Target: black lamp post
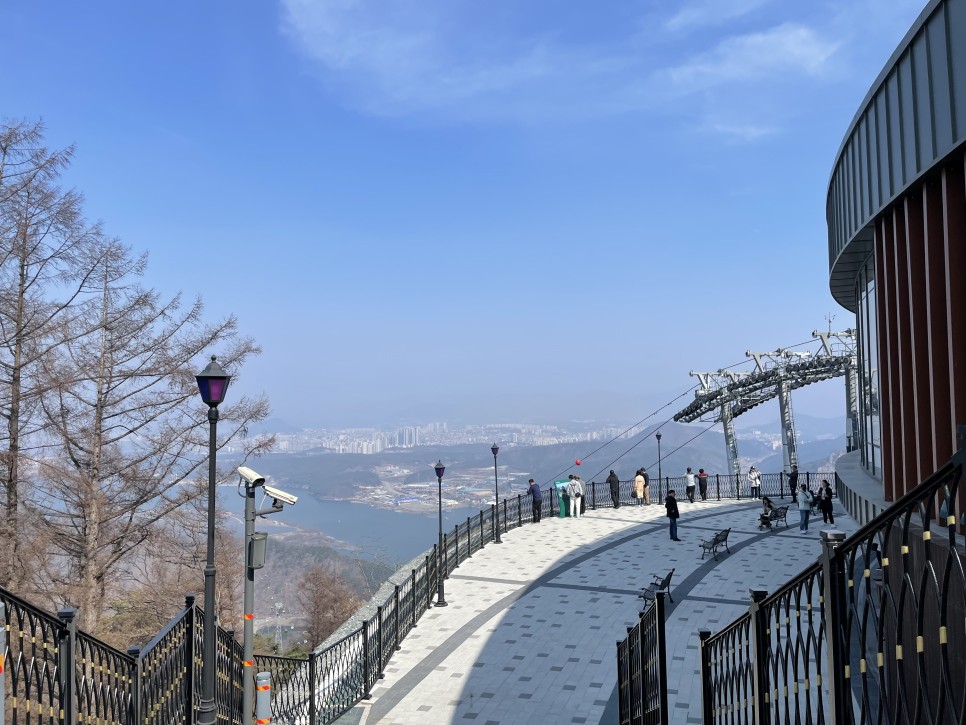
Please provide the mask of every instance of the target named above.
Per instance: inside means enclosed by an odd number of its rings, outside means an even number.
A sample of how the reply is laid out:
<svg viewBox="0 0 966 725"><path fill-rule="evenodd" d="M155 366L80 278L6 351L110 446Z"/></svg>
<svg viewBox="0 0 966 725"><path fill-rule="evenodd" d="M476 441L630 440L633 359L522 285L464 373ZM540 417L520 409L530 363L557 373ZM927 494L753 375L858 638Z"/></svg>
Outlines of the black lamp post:
<svg viewBox="0 0 966 725"><path fill-rule="evenodd" d="M201 373L195 376L202 400L208 406L209 438L209 449L207 538L207 555L204 573L204 619L201 692L197 721L198 725L216 725L215 687L216 670L215 591L216 569L214 561L216 463L216 430L218 418L218 405L223 402L230 377L217 362L216 357L212 356L211 361Z"/></svg>
<svg viewBox="0 0 966 725"><path fill-rule="evenodd" d="M499 544L502 543L499 521L500 521L500 506L498 484L498 477L497 456L499 451L499 447L495 442L491 448L494 459L494 472L495 482L496 504L495 524L496 530L495 543Z"/></svg>
<svg viewBox="0 0 966 725"><path fill-rule="evenodd" d="M662 435L659 430L655 435L657 442L659 459L658 463L659 471L659 496L663 495L662 463L661 450L661 441Z"/></svg>
<svg viewBox="0 0 966 725"><path fill-rule="evenodd" d="M435 465L435 472L438 480L438 484L439 540L437 552L438 556L437 567L437 601L435 606L440 607L448 605L445 600L444 587L444 580L442 567L443 559L443 543L442 522L441 491L442 479L445 471L445 467L439 459Z"/></svg>

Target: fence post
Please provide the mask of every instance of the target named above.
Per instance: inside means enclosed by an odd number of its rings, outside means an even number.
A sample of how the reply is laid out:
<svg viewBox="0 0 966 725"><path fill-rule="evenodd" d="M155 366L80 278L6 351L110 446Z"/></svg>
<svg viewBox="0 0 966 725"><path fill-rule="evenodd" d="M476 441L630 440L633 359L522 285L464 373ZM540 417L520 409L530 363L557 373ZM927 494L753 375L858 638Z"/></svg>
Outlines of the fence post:
<svg viewBox="0 0 966 725"><path fill-rule="evenodd" d="M185 628L185 660L184 664L186 673L184 711L184 722L190 724L195 722L195 693L196 689L195 666L195 629L196 625L195 614L195 595L190 594L185 596L186 621Z"/></svg>
<svg viewBox="0 0 966 725"><path fill-rule="evenodd" d="M521 498L521 494L517 494L518 523L518 527L522 526L522 513Z"/></svg>
<svg viewBox="0 0 966 725"><path fill-rule="evenodd" d="M715 474L716 482L717 496L717 500L720 501L721 500L720 479L720 474Z"/></svg>
<svg viewBox="0 0 966 725"><path fill-rule="evenodd" d="M5 703L6 683L4 673L4 652L7 648L7 642L0 640L0 725L4 725L5 721ZM6 625L5 610L5 606L4 602L0 601L0 631L5 631Z"/></svg>
<svg viewBox="0 0 966 725"><path fill-rule="evenodd" d="M417 589L417 574L416 569L411 569L411 578L412 620L412 629L417 627Z"/></svg>
<svg viewBox="0 0 966 725"><path fill-rule="evenodd" d="M480 523L479 529L480 531L480 549L483 549L485 546L484 534L483 521L483 512L481 508L479 515Z"/></svg>
<svg viewBox="0 0 966 725"><path fill-rule="evenodd" d="M592 504L592 510L597 510L596 488L596 484L592 481L590 486L591 490Z"/></svg>
<svg viewBox="0 0 966 725"><path fill-rule="evenodd" d="M835 530L823 530L820 534L824 545L821 559L823 570L823 614L827 643L827 671L832 725L840 725L851 722L851 703L850 658L849 647L843 636L848 617L847 604L847 575L845 565L841 557L837 556L837 550L845 538L844 532Z"/></svg>
<svg viewBox="0 0 966 725"><path fill-rule="evenodd" d="M58 610L58 617L65 627L58 633L59 641L58 647L60 656L58 666L61 691L61 709L63 713L63 723L74 723L76 719L76 673L75 658L76 636L76 620L77 609L72 607L66 607Z"/></svg>
<svg viewBox="0 0 966 725"><path fill-rule="evenodd" d="M736 496L739 501L741 500L741 489L740 474L735 474L735 486Z"/></svg>
<svg viewBox="0 0 966 725"><path fill-rule="evenodd" d="M505 534L508 530L507 525L507 516L508 512L507 505L507 500L505 497L502 501L502 505L503 509L502 514L502 519L503 525L501 530L501 534Z"/></svg>
<svg viewBox="0 0 966 725"><path fill-rule="evenodd" d="M752 654L754 722L759 725L763 725L771 721L768 675L767 654L769 641L767 611L760 606L761 602L767 597L767 590L751 589L750 593L752 601L749 611L751 619L751 638Z"/></svg>
<svg viewBox="0 0 966 725"><path fill-rule="evenodd" d="M658 681L657 685L660 703L660 725L668 725L669 721L667 690L667 647L665 625L666 616L665 611L665 600L666 592L658 589L655 593L655 601L657 621L657 644L658 652L657 669Z"/></svg>
<svg viewBox="0 0 966 725"><path fill-rule="evenodd" d="M444 571L448 577L449 570L448 553L448 534L444 533L443 536L442 565L437 574L437 581L442 580L444 578Z"/></svg>
<svg viewBox="0 0 966 725"><path fill-rule="evenodd" d="M431 599L430 590L431 583L430 578L430 557L428 554L425 558L424 569L425 567L424 588L425 611L429 611L431 606L430 597ZM435 556L435 550L433 561L439 561ZM434 549L437 547L434 543Z"/></svg>
<svg viewBox="0 0 966 725"><path fill-rule="evenodd" d="M384 634L385 630L383 620L383 605L377 605L377 645L378 679L383 679L385 675L383 670L384 666Z"/></svg>
<svg viewBox="0 0 966 725"><path fill-rule="evenodd" d="M702 629L698 632L700 640L700 666L702 709L702 722L706 724L713 724L714 700L711 665L711 654L707 642L712 633L709 629Z"/></svg>
<svg viewBox="0 0 966 725"><path fill-rule="evenodd" d="M400 619L399 615L400 609L400 599L399 595L400 587L397 583L394 587L394 620L395 642L395 650L397 651L401 649L400 642Z"/></svg>
<svg viewBox="0 0 966 725"><path fill-rule="evenodd" d="M784 481L785 475L784 471L779 471L779 476L780 498L784 499Z"/></svg>
<svg viewBox="0 0 966 725"><path fill-rule="evenodd" d="M317 664L318 654L314 651L309 654L309 725L317 725L316 695L317 693Z"/></svg>
<svg viewBox="0 0 966 725"><path fill-rule="evenodd" d="M461 561L460 556L460 549L459 545L460 541L459 530L458 525L455 525L453 534L455 541L455 551L454 553L455 563L453 567L454 569L458 567ZM449 568L447 565L447 575L449 572Z"/></svg>
<svg viewBox="0 0 966 725"><path fill-rule="evenodd" d="M471 557L473 552L472 541L472 517L468 515L467 520L467 558Z"/></svg>
<svg viewBox="0 0 966 725"><path fill-rule="evenodd" d="M369 626L369 620L364 620L362 624L363 650L363 686L364 694L361 699L367 700L371 698L370 681L371 680L370 673L371 668L370 655Z"/></svg>
<svg viewBox="0 0 966 725"><path fill-rule="evenodd" d="M142 684L140 654L141 648L137 646L129 646L126 653L133 658L134 662L130 672L131 694L130 708L131 722L136 724L142 722L141 717L141 692ZM0 725L3 725L3 718L0 714ZM0 603L0 615L2 615L2 603ZM2 709L2 702L0 702L0 709ZM0 672L2 672L2 667L0 667ZM2 700L2 695L0 695L0 700Z"/></svg>

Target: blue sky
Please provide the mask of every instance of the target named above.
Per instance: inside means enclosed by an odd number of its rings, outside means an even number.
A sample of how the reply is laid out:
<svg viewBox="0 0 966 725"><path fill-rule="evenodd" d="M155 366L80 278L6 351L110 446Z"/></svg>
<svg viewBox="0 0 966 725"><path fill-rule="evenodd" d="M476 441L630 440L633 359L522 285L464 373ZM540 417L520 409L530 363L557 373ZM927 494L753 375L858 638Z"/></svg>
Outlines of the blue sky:
<svg viewBox="0 0 966 725"><path fill-rule="evenodd" d="M923 0L844 0L802 3L773 0L696 0L677 3L555 0L290 0L141 3L6 0L2 11L5 65L0 117L44 120L50 146L78 145L67 181L86 195L88 213L131 246L151 253L147 282L170 293L201 294L212 318L234 313L265 351L237 380L238 388L270 395L276 415L295 424L353 425L448 419L485 422L580 418L637 420L692 385L688 370L712 370L741 361L746 349L766 350L803 341L833 313L836 329L855 322L829 295L824 196L835 153L868 88L924 5ZM831 415L842 412L842 385L826 383L796 397L796 410Z"/></svg>

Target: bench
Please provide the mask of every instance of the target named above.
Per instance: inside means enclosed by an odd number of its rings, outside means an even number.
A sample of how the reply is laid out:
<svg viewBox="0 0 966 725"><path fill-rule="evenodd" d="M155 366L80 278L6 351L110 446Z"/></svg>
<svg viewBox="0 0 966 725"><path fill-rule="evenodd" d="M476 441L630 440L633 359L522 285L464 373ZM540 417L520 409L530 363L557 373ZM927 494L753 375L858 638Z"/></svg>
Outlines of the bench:
<svg viewBox="0 0 966 725"><path fill-rule="evenodd" d="M660 590L666 591L668 599L673 603L673 600L670 595L670 581L675 570L671 569L664 577L659 577L655 576L650 584L643 588L639 597L649 602L654 600L656 592Z"/></svg>
<svg viewBox="0 0 966 725"><path fill-rule="evenodd" d="M724 545L729 554L731 553L727 541L731 529L729 528L715 534L711 539L700 543L702 550L702 560L707 553L711 553L716 561L717 559L716 552L721 545Z"/></svg>
<svg viewBox="0 0 966 725"><path fill-rule="evenodd" d="M765 526L772 529L772 525L780 521L785 523L787 529L787 514L789 507L787 506L782 506L771 509ZM759 520L759 529L762 527L761 517Z"/></svg>

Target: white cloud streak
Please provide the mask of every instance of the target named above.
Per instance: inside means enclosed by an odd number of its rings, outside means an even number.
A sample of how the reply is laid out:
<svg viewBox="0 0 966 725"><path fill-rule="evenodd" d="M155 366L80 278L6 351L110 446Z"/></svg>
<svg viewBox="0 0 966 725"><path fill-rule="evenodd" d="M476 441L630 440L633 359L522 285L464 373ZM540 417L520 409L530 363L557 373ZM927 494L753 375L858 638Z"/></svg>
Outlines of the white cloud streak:
<svg viewBox="0 0 966 725"><path fill-rule="evenodd" d="M282 29L317 69L325 83L349 104L376 115L431 114L435 117L474 121L543 122L549 119L570 120L663 110L685 97L719 88L740 109L740 93L761 93L762 83L787 84L806 77L819 78L836 53L839 44L807 24L786 23L752 32L715 35L712 46L663 41L657 29L671 27L682 33L700 26L719 25L757 10L769 0L696 0L652 27L656 30L642 40L631 28L610 28L611 37L584 40L582 45L562 41L567 29L553 26L550 18L540 31L517 32L494 21L482 28L466 22L467 3L455 0L282 0ZM751 141L776 130L768 119L733 119L727 126L711 122L718 109L707 108L704 128ZM747 129L740 134L727 129Z"/></svg>

